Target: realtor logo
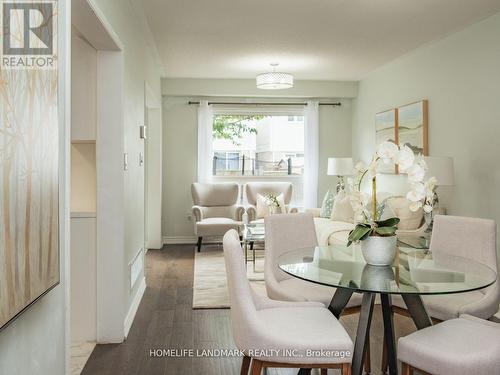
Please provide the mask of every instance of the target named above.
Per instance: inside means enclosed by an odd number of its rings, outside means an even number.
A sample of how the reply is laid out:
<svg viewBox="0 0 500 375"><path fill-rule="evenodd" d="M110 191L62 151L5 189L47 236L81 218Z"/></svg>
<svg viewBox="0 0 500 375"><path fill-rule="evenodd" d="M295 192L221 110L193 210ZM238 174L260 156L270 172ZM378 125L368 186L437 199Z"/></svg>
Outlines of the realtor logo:
<svg viewBox="0 0 500 375"><path fill-rule="evenodd" d="M2 4L2 52L1 67L7 69L47 69L55 68L55 32L56 24L54 15L56 5L55 1L44 1L22 2L4 1Z"/></svg>

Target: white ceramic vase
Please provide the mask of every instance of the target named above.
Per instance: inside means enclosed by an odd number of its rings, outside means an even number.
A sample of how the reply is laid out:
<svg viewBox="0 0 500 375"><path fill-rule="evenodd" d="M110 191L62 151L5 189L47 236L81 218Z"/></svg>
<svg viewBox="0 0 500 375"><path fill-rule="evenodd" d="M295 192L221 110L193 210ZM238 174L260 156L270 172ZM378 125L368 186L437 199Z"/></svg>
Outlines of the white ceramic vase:
<svg viewBox="0 0 500 375"><path fill-rule="evenodd" d="M367 264L377 266L387 266L392 265L396 254L396 246L397 238L394 234L394 236L384 237L374 236L370 236L365 240L360 243L363 256Z"/></svg>

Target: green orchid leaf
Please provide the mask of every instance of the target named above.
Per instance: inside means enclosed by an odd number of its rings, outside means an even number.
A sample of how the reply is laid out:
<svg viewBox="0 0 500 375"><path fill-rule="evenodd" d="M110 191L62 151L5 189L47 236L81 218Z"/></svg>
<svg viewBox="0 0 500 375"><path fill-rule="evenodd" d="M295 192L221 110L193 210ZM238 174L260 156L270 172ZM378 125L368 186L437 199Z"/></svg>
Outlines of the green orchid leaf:
<svg viewBox="0 0 500 375"><path fill-rule="evenodd" d="M397 228L395 227L377 227L376 229L375 227L375 232L380 235L392 235L396 232Z"/></svg>
<svg viewBox="0 0 500 375"><path fill-rule="evenodd" d="M382 221L378 221L374 222L376 223L378 227L395 227L400 221L400 219L396 217L392 218L390 218Z"/></svg>
<svg viewBox="0 0 500 375"><path fill-rule="evenodd" d="M348 246L350 246L353 242L361 240L362 238L366 238L370 233L371 231L371 227L369 227L361 225L357 225L354 230L351 231L348 238Z"/></svg>

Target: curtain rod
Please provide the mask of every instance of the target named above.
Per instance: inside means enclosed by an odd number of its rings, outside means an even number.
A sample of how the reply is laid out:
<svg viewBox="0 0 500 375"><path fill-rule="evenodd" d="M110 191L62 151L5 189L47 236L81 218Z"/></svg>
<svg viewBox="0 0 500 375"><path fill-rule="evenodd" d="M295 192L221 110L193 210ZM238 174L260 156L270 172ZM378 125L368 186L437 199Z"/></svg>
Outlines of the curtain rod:
<svg viewBox="0 0 500 375"><path fill-rule="evenodd" d="M288 102L290 103L284 102L252 102L254 103L246 102L208 102L209 105L249 105L256 106L254 105L271 106L281 106L300 105L305 106L308 104L304 102ZM321 103L320 101L319 106L341 106L341 102L327 103ZM189 101L188 104L191 105L197 105L201 103L198 101Z"/></svg>

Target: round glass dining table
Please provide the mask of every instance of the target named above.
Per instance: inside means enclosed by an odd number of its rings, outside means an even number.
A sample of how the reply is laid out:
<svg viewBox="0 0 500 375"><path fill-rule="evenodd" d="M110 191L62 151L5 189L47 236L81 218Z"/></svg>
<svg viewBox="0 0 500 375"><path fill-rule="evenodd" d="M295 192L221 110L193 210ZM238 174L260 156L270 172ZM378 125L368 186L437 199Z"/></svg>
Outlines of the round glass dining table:
<svg viewBox="0 0 500 375"><path fill-rule="evenodd" d="M363 295L352 361L352 375L362 375L363 359L366 352L375 299L378 293L381 300L389 374L397 375L397 359L391 298L393 294L401 295L418 330L432 325L432 321L427 313L421 295L437 295L462 293L485 288L496 281L497 275L495 271L483 264L473 260L437 252L434 255L426 249L399 248L392 266L374 266L366 264L359 245L347 246L338 245L336 246L320 246L295 250L285 253L278 258L278 265L281 270L292 276L306 281L336 288L329 309L338 319L341 315L353 293L362 293Z"/></svg>

